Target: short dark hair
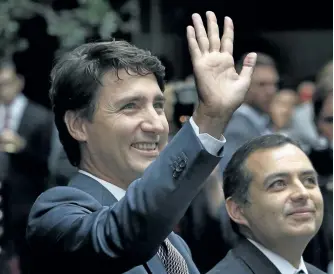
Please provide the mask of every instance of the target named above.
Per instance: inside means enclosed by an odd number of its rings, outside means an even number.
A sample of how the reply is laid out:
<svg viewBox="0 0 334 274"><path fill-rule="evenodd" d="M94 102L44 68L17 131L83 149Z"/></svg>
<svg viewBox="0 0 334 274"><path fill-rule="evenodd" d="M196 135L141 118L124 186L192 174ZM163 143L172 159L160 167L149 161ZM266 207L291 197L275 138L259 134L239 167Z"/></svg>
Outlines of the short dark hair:
<svg viewBox="0 0 334 274"><path fill-rule="evenodd" d="M153 56L149 51L143 50L136 47L125 41L118 41L115 40L107 42L100 42L83 44L72 51L62 56L55 65L51 73L51 84L50 95L52 106L55 116L55 123L59 133L59 137L70 162L75 166L79 166L81 159L81 155L79 142L72 137L69 133L64 120L65 113L69 110L73 111L77 111L79 115L91 121L95 112L97 97L99 89L102 84L101 80L104 74L108 71L115 71L117 76L120 69L124 69L130 75L141 75L154 74L161 90L164 91L164 83L165 69L157 57Z"/></svg>
<svg viewBox="0 0 334 274"><path fill-rule="evenodd" d="M228 163L224 171L223 176L223 184L224 194L226 199L230 197L237 203L241 205L247 205L249 201L248 193L250 184L253 179L253 175L251 171L246 167L246 162L250 155L255 152L262 149L278 148L288 144L291 144L299 148L301 147L297 142L286 136L278 134L271 134L265 135L252 139L240 147L233 155L231 159ZM232 226L235 232L237 232L240 236L239 230L237 225L232 221Z"/></svg>

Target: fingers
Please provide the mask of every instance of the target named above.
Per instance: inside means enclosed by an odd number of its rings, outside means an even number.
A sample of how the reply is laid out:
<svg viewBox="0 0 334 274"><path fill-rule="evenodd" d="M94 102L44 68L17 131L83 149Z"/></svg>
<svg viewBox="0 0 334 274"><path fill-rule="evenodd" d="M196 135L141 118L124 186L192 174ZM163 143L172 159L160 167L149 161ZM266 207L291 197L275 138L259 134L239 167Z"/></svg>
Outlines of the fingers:
<svg viewBox="0 0 334 274"><path fill-rule="evenodd" d="M193 26L194 26L197 42L202 53L208 52L209 50L209 41L204 25L201 16L198 14L196 13L192 15Z"/></svg>
<svg viewBox="0 0 334 274"><path fill-rule="evenodd" d="M252 75L254 67L256 63L257 55L256 53L248 53L244 60L242 69L239 75L241 77L250 78Z"/></svg>
<svg viewBox="0 0 334 274"><path fill-rule="evenodd" d="M208 37L209 41L209 50L212 51L219 51L220 49L220 45L219 28L217 23L217 19L214 13L210 11L209 11L206 13L207 19Z"/></svg>
<svg viewBox="0 0 334 274"><path fill-rule="evenodd" d="M188 26L187 29L187 39L188 43L189 51L191 58L192 59L199 58L201 55L201 51L197 42L194 28L192 26Z"/></svg>
<svg viewBox="0 0 334 274"><path fill-rule="evenodd" d="M220 51L223 52L227 52L232 55L233 55L233 50L234 32L234 28L232 19L228 17L225 17L224 24L224 30L223 35L221 40L221 44Z"/></svg>

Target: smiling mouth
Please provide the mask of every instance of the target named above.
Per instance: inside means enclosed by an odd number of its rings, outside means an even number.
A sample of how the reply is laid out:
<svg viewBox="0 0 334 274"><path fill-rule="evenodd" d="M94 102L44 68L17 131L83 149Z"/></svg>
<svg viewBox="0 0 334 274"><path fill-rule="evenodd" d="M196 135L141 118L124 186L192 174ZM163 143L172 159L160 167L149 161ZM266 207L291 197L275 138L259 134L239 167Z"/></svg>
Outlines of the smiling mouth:
<svg viewBox="0 0 334 274"><path fill-rule="evenodd" d="M307 209L303 210L297 210L287 215L299 218L308 218L314 215L315 214L315 210L310 210L312 209L306 210Z"/></svg>
<svg viewBox="0 0 334 274"><path fill-rule="evenodd" d="M151 152L156 151L158 147L158 143L135 143L130 146L138 150L147 152Z"/></svg>

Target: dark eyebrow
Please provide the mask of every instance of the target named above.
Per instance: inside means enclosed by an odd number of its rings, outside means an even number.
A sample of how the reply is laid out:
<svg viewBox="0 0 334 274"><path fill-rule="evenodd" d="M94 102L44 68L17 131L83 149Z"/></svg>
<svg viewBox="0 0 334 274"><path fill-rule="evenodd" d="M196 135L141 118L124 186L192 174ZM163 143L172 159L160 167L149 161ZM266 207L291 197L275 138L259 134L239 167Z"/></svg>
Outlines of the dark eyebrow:
<svg viewBox="0 0 334 274"><path fill-rule="evenodd" d="M119 104L121 104L131 102L145 101L147 97L139 95L133 95L135 96L131 96L125 97L116 102ZM162 94L159 94L155 96L154 101L166 102L164 101L166 100L165 98Z"/></svg>
<svg viewBox="0 0 334 274"><path fill-rule="evenodd" d="M267 187L271 183L270 181L275 178L278 177L288 177L291 175L287 172L280 172L278 173L274 173L265 178L264 182L264 186ZM312 176L317 177L318 175L316 171L312 170L306 170L299 172L299 176Z"/></svg>

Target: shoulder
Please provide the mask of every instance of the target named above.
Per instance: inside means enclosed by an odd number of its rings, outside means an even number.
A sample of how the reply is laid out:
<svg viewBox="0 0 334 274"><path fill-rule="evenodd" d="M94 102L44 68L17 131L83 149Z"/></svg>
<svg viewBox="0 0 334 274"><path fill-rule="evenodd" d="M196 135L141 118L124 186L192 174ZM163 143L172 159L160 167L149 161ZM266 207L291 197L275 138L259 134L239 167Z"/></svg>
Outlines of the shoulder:
<svg viewBox="0 0 334 274"><path fill-rule="evenodd" d="M254 128L253 121L248 117L242 113L238 112L236 112L232 117L226 129L226 133L223 134L238 134L242 135L246 132L247 133L254 131Z"/></svg>
<svg viewBox="0 0 334 274"><path fill-rule="evenodd" d="M81 209L79 208L85 209L90 211L94 211L102 206L96 199L87 193L79 189L71 187L65 186L58 186L49 189L41 194L36 200L31 209L30 218L39 217L42 215L55 208L63 208L64 211L69 210L72 208Z"/></svg>
<svg viewBox="0 0 334 274"><path fill-rule="evenodd" d="M232 251L233 250L230 250L223 260L222 260L211 269L207 274L220 274L231 273L242 274L251 273L241 259L236 257Z"/></svg>

